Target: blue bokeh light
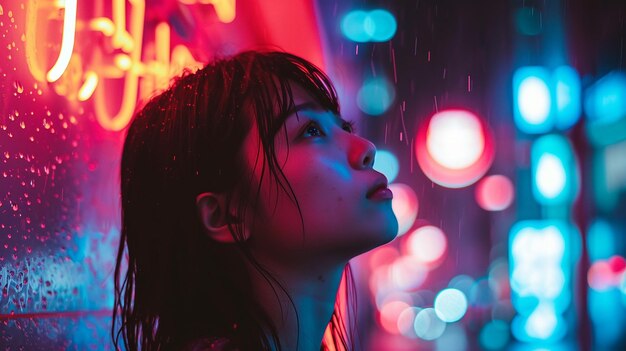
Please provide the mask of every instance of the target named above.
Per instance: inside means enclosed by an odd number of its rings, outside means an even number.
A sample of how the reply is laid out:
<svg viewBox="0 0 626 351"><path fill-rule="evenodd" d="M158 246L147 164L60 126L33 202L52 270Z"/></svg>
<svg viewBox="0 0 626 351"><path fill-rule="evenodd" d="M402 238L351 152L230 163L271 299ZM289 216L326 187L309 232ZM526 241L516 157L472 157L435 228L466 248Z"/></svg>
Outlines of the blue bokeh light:
<svg viewBox="0 0 626 351"><path fill-rule="evenodd" d="M553 74L554 80L555 97L556 103L556 115L555 124L558 129L565 130L573 126L579 120L581 113L581 85L579 75L572 67L566 66L561 66L556 68Z"/></svg>
<svg viewBox="0 0 626 351"><path fill-rule="evenodd" d="M376 171L383 173L387 178L389 183L392 183L396 178L399 172L399 163L397 158L392 152L385 150L377 150L376 155L373 167Z"/></svg>
<svg viewBox="0 0 626 351"><path fill-rule="evenodd" d="M368 115L377 116L386 112L394 101L395 97L395 89L385 78L377 77L365 81L365 82L359 90L357 94L357 104L360 109Z"/></svg>
<svg viewBox="0 0 626 351"><path fill-rule="evenodd" d="M379 9L370 12L368 17L365 22L365 30L370 36L372 42L384 42L390 40L395 35L397 28L396 18L389 12L385 10Z"/></svg>
<svg viewBox="0 0 626 351"><path fill-rule="evenodd" d="M503 348L509 342L510 336L509 327L507 323L503 321L499 320L493 320L485 325L480 332L479 337L480 345L484 348L488 350L497 350Z"/></svg>
<svg viewBox="0 0 626 351"><path fill-rule="evenodd" d="M617 289L611 289L603 291L597 291L593 289L589 289L588 294L588 309L590 318L596 326L594 330L597 343L605 347L605 349L610 349L610 346L622 337L626 326L626 319L623 312L623 308L619 308L622 293Z"/></svg>
<svg viewBox="0 0 626 351"><path fill-rule="evenodd" d="M626 117L626 74L619 72L612 72L599 80L587 90L585 96L584 107L587 118L591 121L602 124L608 124Z"/></svg>
<svg viewBox="0 0 626 351"><path fill-rule="evenodd" d="M458 321L464 316L467 311L468 303L467 299L464 293L457 289L452 288L448 288L441 291L436 297L434 303L434 308L437 315L442 321L450 323Z"/></svg>
<svg viewBox="0 0 626 351"><path fill-rule="evenodd" d="M554 123L551 111L552 103L549 84L550 80L549 72L544 67L522 67L515 72L513 77L514 103L514 120L517 127L522 131L529 134L535 134L548 132L552 127Z"/></svg>
<svg viewBox="0 0 626 351"><path fill-rule="evenodd" d="M365 24L368 17L368 13L360 10L350 12L345 16L341 22L341 30L344 36L350 40L357 42L368 42L371 38L371 34L366 31Z"/></svg>
<svg viewBox="0 0 626 351"><path fill-rule="evenodd" d="M581 113L581 85L579 76L575 69L569 66L559 66L551 74L546 68L537 66L520 67L514 74L513 79L514 101L514 120L517 128L528 134L539 134L548 132L555 127L561 130L569 129L579 120Z"/></svg>
<svg viewBox="0 0 626 351"><path fill-rule="evenodd" d="M554 342L562 339L567 332L567 325L562 317L554 311L553 305L549 303L539 305L529 316L524 316L518 315L513 319L511 327L512 332L516 339L526 343L547 342Z"/></svg>
<svg viewBox="0 0 626 351"><path fill-rule="evenodd" d="M422 339L427 340L434 340L440 337L444 332L446 328L446 323L439 318L433 308L425 308L420 311L415 318L414 323L414 328L416 335Z"/></svg>
<svg viewBox="0 0 626 351"><path fill-rule="evenodd" d="M515 11L514 16L517 31L523 35L532 36L536 35L541 33L542 29L541 16L542 15L540 10L536 8L528 6L529 7L522 7Z"/></svg>
<svg viewBox="0 0 626 351"><path fill-rule="evenodd" d="M541 137L534 142L531 149L531 165L533 177L533 195L538 202L544 205L561 205L574 200L578 193L579 189L579 174L577 166L577 162L571 144L566 138L561 135L555 134L549 134Z"/></svg>
<svg viewBox="0 0 626 351"><path fill-rule="evenodd" d="M615 238L616 235L611 226L607 221L600 219L596 219L590 226L586 237L589 256L590 261L592 262L603 259L607 259L616 254L615 249L616 245Z"/></svg>
<svg viewBox="0 0 626 351"><path fill-rule="evenodd" d="M345 15L341 22L341 30L343 35L350 40L358 43L369 42L384 42L393 38L397 30L397 23L395 18L388 10L378 9L368 12L361 10L354 10Z"/></svg>
<svg viewBox="0 0 626 351"><path fill-rule="evenodd" d="M553 341L561 339L567 331L567 326L562 315L571 303L571 283L572 237L576 235L574 227L563 221L536 221L520 221L512 227L509 237L509 260L511 264L510 272L511 298L514 307L518 314L513 321L512 328L513 333L517 339L525 342L544 341Z"/></svg>

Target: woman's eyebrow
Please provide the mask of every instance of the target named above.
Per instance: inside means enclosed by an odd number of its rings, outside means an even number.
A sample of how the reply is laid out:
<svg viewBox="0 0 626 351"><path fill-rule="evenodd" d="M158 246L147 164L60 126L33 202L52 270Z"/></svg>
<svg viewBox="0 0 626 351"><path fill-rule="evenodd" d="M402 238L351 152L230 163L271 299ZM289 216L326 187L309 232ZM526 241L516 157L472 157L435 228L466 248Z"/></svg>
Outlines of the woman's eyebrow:
<svg viewBox="0 0 626 351"><path fill-rule="evenodd" d="M299 104L298 104L294 106L289 110L287 112L285 117L289 117L296 114L301 111L306 110L320 110L320 106L317 104L313 102L307 102Z"/></svg>
<svg viewBox="0 0 626 351"><path fill-rule="evenodd" d="M298 112L306 110L312 110L317 111L324 110L317 103L308 101L310 102L306 102L299 104L295 105L293 108L287 111L285 119L289 117L297 114ZM340 125L346 122L347 121L334 113L333 114L334 118L338 125Z"/></svg>

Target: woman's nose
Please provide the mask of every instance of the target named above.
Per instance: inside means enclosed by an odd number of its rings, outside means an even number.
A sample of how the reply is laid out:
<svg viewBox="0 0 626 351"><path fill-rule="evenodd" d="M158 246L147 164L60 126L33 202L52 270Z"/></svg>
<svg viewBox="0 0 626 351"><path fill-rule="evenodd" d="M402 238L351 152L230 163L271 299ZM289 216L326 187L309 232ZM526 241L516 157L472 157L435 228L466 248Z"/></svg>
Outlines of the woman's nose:
<svg viewBox="0 0 626 351"><path fill-rule="evenodd" d="M364 138L360 137L356 135L351 135L352 138L349 151L349 161L352 167L356 169L363 169L372 168L373 166L376 150L375 145L370 141Z"/></svg>

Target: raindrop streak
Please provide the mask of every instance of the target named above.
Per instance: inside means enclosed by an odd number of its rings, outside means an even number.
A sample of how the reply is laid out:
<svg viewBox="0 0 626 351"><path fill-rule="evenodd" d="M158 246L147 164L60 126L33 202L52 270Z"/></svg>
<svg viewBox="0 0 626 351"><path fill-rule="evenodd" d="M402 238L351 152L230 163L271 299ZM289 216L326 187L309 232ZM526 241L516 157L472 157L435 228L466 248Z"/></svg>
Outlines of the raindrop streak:
<svg viewBox="0 0 626 351"><path fill-rule="evenodd" d="M411 139L410 152L410 172L412 175L413 171L413 167L414 153L413 155L414 149L414 138Z"/></svg>
<svg viewBox="0 0 626 351"><path fill-rule="evenodd" d="M398 84L397 83L397 72L395 58L395 50L392 48L391 52L392 56L392 60L394 76L394 83Z"/></svg>
<svg viewBox="0 0 626 351"><path fill-rule="evenodd" d="M404 134L408 136L407 131L405 123L404 112L402 108L402 106L400 106L400 113L403 129ZM409 145L408 141L409 140L405 138L406 140L406 144Z"/></svg>

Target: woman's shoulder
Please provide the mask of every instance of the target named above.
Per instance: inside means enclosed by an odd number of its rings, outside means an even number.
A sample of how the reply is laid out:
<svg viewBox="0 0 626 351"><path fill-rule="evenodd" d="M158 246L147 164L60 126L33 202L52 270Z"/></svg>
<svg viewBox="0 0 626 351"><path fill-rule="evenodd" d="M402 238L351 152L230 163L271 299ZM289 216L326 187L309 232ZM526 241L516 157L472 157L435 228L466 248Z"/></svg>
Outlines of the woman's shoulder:
<svg viewBox="0 0 626 351"><path fill-rule="evenodd" d="M206 337L193 340L187 344L183 351L238 351L238 348L234 347L230 339L223 337Z"/></svg>

